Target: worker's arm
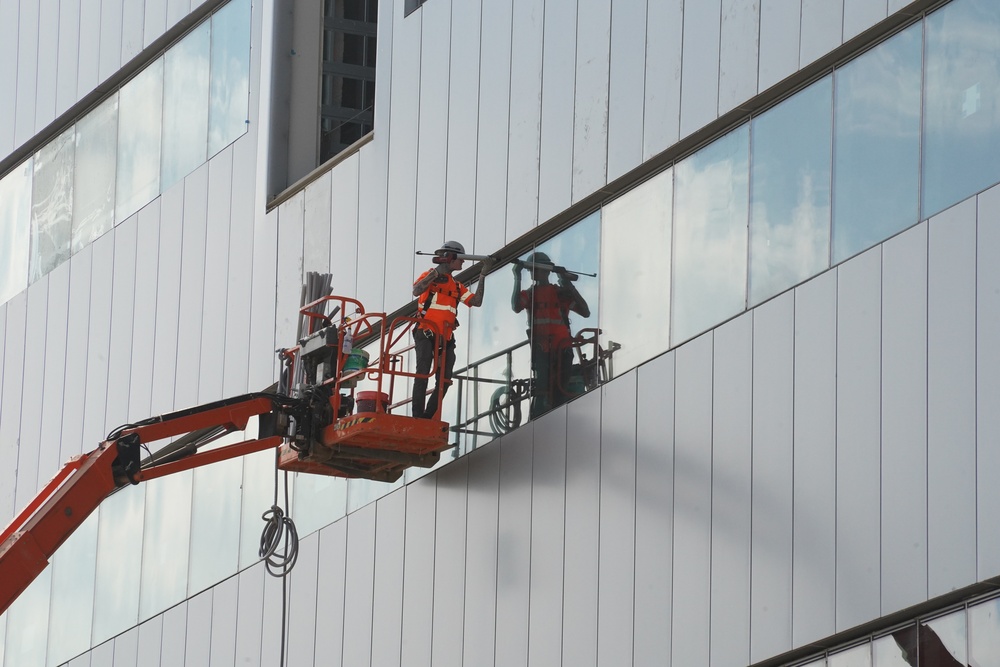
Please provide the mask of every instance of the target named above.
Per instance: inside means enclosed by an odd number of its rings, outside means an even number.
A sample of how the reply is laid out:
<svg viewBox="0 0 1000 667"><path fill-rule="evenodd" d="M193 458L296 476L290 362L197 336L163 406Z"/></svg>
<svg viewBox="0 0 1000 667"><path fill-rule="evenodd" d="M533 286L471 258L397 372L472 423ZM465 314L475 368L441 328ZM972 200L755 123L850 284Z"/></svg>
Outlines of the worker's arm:
<svg viewBox="0 0 1000 667"><path fill-rule="evenodd" d="M419 297L440 275L436 267L433 267L426 272L414 283L412 293L414 297Z"/></svg>
<svg viewBox="0 0 1000 667"><path fill-rule="evenodd" d="M521 282L522 280L522 272L524 268L524 264L519 260L515 260L512 265L512 271L514 275L514 282L511 297L511 306L514 313L521 313L524 309L524 305L521 292L522 292Z"/></svg>
<svg viewBox="0 0 1000 667"><path fill-rule="evenodd" d="M588 304L576 288L565 272L559 272L559 285L572 300L571 310L579 314L585 318L590 316L590 312Z"/></svg>
<svg viewBox="0 0 1000 667"><path fill-rule="evenodd" d="M472 297L468 300L467 304L471 307L476 307L481 306L483 299L484 292L485 276L492 266L493 263L492 259L485 259L482 264L480 276L477 286L476 291Z"/></svg>

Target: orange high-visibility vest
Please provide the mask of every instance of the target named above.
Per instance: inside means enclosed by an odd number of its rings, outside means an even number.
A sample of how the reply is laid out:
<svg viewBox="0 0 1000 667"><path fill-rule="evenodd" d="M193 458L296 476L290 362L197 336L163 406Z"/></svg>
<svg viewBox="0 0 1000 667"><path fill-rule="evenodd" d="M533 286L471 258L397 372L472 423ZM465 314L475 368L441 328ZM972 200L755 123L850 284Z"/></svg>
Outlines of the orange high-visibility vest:
<svg viewBox="0 0 1000 667"><path fill-rule="evenodd" d="M575 299L555 284L541 284L521 292L519 297L522 308L529 309L529 323L533 344L547 352L563 346L572 338L568 318L568 313L575 303Z"/></svg>
<svg viewBox="0 0 1000 667"><path fill-rule="evenodd" d="M473 294L470 290L456 280L449 274L444 274L436 279L419 297L418 302L420 311L419 315L424 321L434 322L445 341L452 339L454 329L458 327L457 318L457 307L460 302L467 305ZM418 283L430 273L431 268L420 275L414 284ZM420 324L418 329L431 329L431 327Z"/></svg>

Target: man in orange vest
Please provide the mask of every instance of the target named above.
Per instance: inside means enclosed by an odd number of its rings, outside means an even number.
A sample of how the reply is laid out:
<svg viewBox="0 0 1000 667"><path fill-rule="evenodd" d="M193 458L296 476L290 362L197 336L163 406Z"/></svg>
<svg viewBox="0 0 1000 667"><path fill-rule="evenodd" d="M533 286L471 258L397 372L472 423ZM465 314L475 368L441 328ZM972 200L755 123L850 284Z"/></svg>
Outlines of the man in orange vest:
<svg viewBox="0 0 1000 667"><path fill-rule="evenodd" d="M433 418L438 410L439 395L442 400L451 382L456 358L453 332L458 326L458 305L462 303L471 308L482 305L485 276L492 264L492 260L484 260L480 277L475 294L451 275L462 268L464 261L460 256L466 254L463 245L454 241L447 241L435 253L434 266L421 274L413 284L413 295L418 298L419 316L422 320L414 331L416 366L415 373L420 374L430 373L434 357L436 340L439 349L443 348L445 353L444 368L444 382L440 392L436 381L434 390L427 401L427 378L414 378L411 413L414 417Z"/></svg>
<svg viewBox="0 0 1000 667"><path fill-rule="evenodd" d="M589 306L561 267L556 267L547 254L535 251L524 262L516 261L512 268L515 277L511 303L515 313L528 309L528 335L531 342L531 361L534 378L530 414L532 418L567 401L573 394L570 388L573 359L572 335L569 324L569 312L575 312L585 318L590 316ZM521 290L521 274L524 267L530 270L534 284L526 290ZM549 276L554 269L559 277L559 285L549 283Z"/></svg>

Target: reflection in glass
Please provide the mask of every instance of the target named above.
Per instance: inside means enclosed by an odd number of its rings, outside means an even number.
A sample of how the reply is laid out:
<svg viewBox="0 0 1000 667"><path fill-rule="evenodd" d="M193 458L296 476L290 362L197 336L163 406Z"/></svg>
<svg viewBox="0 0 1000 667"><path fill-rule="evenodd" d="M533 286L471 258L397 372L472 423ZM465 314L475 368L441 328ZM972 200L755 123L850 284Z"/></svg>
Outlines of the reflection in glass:
<svg viewBox="0 0 1000 667"><path fill-rule="evenodd" d="M204 22L177 44L167 51L164 57L163 88L162 157L160 183L160 192L165 191L206 160L208 125L210 22Z"/></svg>
<svg viewBox="0 0 1000 667"><path fill-rule="evenodd" d="M294 495L292 499L292 513L299 536L303 537L332 523L346 514L347 496L347 479L313 474L295 474Z"/></svg>
<svg viewBox="0 0 1000 667"><path fill-rule="evenodd" d="M98 644L136 623L138 616L142 554L142 541L137 537L143 534L143 513L145 492L149 485L126 487L105 500L100 507L97 550L97 564L95 590L100 591L100 595L95 596L92 645Z"/></svg>
<svg viewBox="0 0 1000 667"><path fill-rule="evenodd" d="M192 472L187 471L152 480L146 484L146 502L145 529L143 533L139 620L145 620L184 599L187 588L191 528Z"/></svg>
<svg viewBox="0 0 1000 667"><path fill-rule="evenodd" d="M51 141L38 151L34 160L32 203L30 222L31 234L29 268L29 282L35 281L69 258L73 203L74 129L72 128Z"/></svg>
<svg viewBox="0 0 1000 667"><path fill-rule="evenodd" d="M833 229L833 262L839 262L888 238L918 221L919 142L922 28L919 22L836 71L836 97Z"/></svg>
<svg viewBox="0 0 1000 667"><path fill-rule="evenodd" d="M1000 665L1000 597L968 608L970 664L977 665Z"/></svg>
<svg viewBox="0 0 1000 667"><path fill-rule="evenodd" d="M15 667L39 665L45 664L46 656L47 636L49 629L48 618L51 587L51 578L52 568L46 568L13 603L7 612L7 634L4 659L6 667Z"/></svg>
<svg viewBox="0 0 1000 667"><path fill-rule="evenodd" d="M673 171L668 169L605 206L602 213L601 270L600 284L602 297L600 326L602 344L605 348L618 347L612 358L615 373L620 374L667 350L669 346L670 283L671 275L671 229L673 186Z"/></svg>
<svg viewBox="0 0 1000 667"><path fill-rule="evenodd" d="M967 625L965 609L920 624L919 639L919 652L921 665L933 665L937 667L963 667L967 665Z"/></svg>
<svg viewBox="0 0 1000 667"><path fill-rule="evenodd" d="M242 509L239 558L239 567L244 568L260 560L258 553L261 533L264 526L261 516L274 502L276 481L280 488L278 492L282 504L285 474L276 475L276 459L274 451L265 451L242 457L243 466ZM256 438L258 432L257 419L253 417L248 424L245 434L246 439Z"/></svg>
<svg viewBox="0 0 1000 667"><path fill-rule="evenodd" d="M5 302L26 288L28 283L29 229L26 223L30 214L33 160L29 160L17 167L0 180L0 303Z"/></svg>
<svg viewBox="0 0 1000 667"><path fill-rule="evenodd" d="M188 594L193 595L210 587L237 572L239 563L241 490L243 469L243 463L238 458L220 462L194 470L193 491L193 510L191 518L190 570L188 574ZM244 432L237 432L219 440L215 447L244 441Z"/></svg>
<svg viewBox="0 0 1000 667"><path fill-rule="evenodd" d="M118 123L118 94L116 93L77 122L76 131L72 236L71 251L76 252L92 242L113 227L114 221Z"/></svg>
<svg viewBox="0 0 1000 667"><path fill-rule="evenodd" d="M869 667L872 665L871 650L871 643L866 643L850 649L834 654L829 655L827 663L829 667Z"/></svg>
<svg viewBox="0 0 1000 667"><path fill-rule="evenodd" d="M94 600L99 517L99 513L95 512L61 545L52 560L52 595L49 623L50 627L59 629L49 635L48 664L60 664L85 651L90 647Z"/></svg>
<svg viewBox="0 0 1000 667"><path fill-rule="evenodd" d="M124 220L157 196L160 191L160 134L162 113L163 75L163 58L159 58L122 87L119 94L119 119L116 210L116 222Z"/></svg>
<svg viewBox="0 0 1000 667"><path fill-rule="evenodd" d="M208 121L208 155L211 156L246 132L249 101L251 3L247 0L233 0L216 12L211 18L211 78Z"/></svg>
<svg viewBox="0 0 1000 667"><path fill-rule="evenodd" d="M674 222L672 344L676 345L742 311L746 300L747 254L749 124L745 124L675 165Z"/></svg>
<svg viewBox="0 0 1000 667"><path fill-rule="evenodd" d="M829 263L832 111L832 81L827 76L752 121L753 141L751 203L750 305L754 305L820 272Z"/></svg>
<svg viewBox="0 0 1000 667"><path fill-rule="evenodd" d="M910 625L891 634L874 640L872 644L873 667L917 667L917 654L915 645L907 641L907 637L915 632L915 625Z"/></svg>
<svg viewBox="0 0 1000 667"><path fill-rule="evenodd" d="M997 65L997 55L1000 50L1000 4L993 0L965 0L950 4L927 16L925 70L922 218L928 217L1000 180L1000 69Z"/></svg>

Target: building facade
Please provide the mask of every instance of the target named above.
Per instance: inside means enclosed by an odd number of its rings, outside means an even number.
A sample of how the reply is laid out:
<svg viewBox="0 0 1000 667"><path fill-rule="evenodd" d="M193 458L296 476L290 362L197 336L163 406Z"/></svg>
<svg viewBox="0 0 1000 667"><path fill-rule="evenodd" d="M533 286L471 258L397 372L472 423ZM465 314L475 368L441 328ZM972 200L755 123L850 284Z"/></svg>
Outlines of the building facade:
<svg viewBox="0 0 1000 667"><path fill-rule="evenodd" d="M993 480L1000 453L1000 272L1000 8L994 0L324 0L82 0L0 0L0 86L10 92L0 107L0 519L14 517L69 457L91 450L118 425L271 386L280 375L274 349L295 344L301 286L308 272L332 273L335 293L359 299L371 311L413 313L412 280L431 264L420 254L452 239L498 260L485 277L467 265L464 280L486 280L483 306L460 313L458 375L444 405L457 444L433 469L411 469L395 484L276 472L269 451L130 487L110 497L60 549L50 566L0 619L0 665L11 666L330 665L864 665L1000 665L1000 488ZM283 505L299 528L297 560L287 577L273 576L258 554L262 512ZM568 295L570 343L541 334L531 292L550 280Z"/></svg>

